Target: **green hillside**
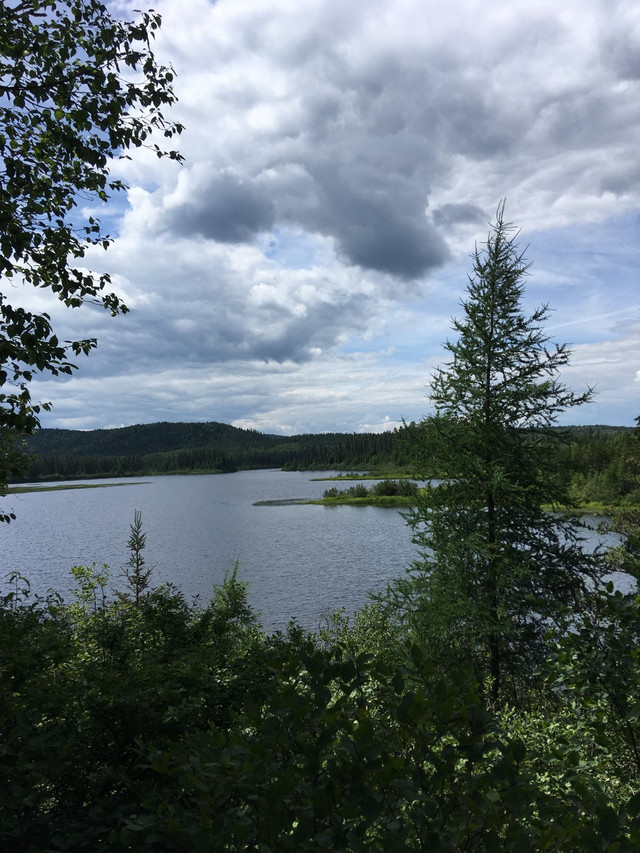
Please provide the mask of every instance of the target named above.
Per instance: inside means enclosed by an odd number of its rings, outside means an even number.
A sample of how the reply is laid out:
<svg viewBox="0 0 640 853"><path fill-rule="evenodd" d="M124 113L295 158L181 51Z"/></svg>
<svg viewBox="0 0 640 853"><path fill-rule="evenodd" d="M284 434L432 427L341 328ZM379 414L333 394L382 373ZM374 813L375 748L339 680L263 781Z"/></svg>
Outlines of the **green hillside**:
<svg viewBox="0 0 640 853"><path fill-rule="evenodd" d="M220 423L170 423L164 422L111 429L84 431L57 429L42 429L25 440L25 450L34 457L22 480L33 481L90 477L133 476L187 472L221 472L274 467L292 470L349 469L408 465L412 454L403 439L405 430L376 434L334 434L283 436L265 434Z"/></svg>
<svg viewBox="0 0 640 853"><path fill-rule="evenodd" d="M221 449L233 449L266 446L282 441L282 437L265 435L252 430L244 430L219 422L198 423L176 422L160 422L149 424L140 424L118 428L84 431L65 429L42 429L27 439L27 448L38 455L109 456L134 456L215 446Z"/></svg>

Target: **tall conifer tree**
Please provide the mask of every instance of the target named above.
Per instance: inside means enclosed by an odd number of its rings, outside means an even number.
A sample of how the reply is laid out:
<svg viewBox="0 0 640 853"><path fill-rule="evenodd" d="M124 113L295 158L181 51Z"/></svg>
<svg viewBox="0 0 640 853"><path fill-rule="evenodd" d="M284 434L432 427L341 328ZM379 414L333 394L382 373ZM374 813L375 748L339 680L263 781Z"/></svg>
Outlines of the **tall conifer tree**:
<svg viewBox="0 0 640 853"><path fill-rule="evenodd" d="M558 374L570 359L568 347L552 343L542 327L549 314L545 304L528 317L523 310L524 281L530 266L517 246L517 232L504 218L504 202L500 204L486 245L476 249L461 319L452 322L457 338L444 344L452 359L434 373L430 395L434 410L417 433L427 437L421 449L425 472L440 471L445 481L428 486L409 518L421 555L408 574L391 588L394 599L401 602L410 629L446 664L472 661L478 678L488 685L489 698L497 703L503 693L505 675L524 674L544 649L544 632L579 602L599 573L598 560L584 553L578 525L562 516L548 512L543 506L568 504L567 495L551 464L551 439L548 431L562 411L589 401L592 390L576 395L559 381Z"/></svg>

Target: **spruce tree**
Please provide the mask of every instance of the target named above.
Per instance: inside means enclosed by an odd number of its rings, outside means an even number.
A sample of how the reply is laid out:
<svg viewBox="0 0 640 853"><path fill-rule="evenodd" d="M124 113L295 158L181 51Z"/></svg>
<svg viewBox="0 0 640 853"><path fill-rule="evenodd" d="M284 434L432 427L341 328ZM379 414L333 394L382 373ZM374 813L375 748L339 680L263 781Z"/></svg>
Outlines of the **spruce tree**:
<svg viewBox="0 0 640 853"><path fill-rule="evenodd" d="M400 603L413 637L426 644L435 659L448 666L472 662L477 679L487 685L490 701L499 703L508 674L511 686L539 660L545 648L545 632L578 606L600 572L598 560L584 553L578 524L546 508L569 504L565 489L552 465L550 428L565 409L588 402L592 393L574 394L557 377L570 358L568 346L554 344L542 328L550 310L545 304L528 317L523 310L524 282L530 266L517 244L518 232L504 218L504 202L500 204L486 244L475 249L466 298L462 302L462 318L452 322L457 338L443 345L451 360L433 374L430 396L434 411L415 432L422 437L421 457L425 477L435 470L443 479L428 485L408 519L421 555L407 575L390 588L393 599Z"/></svg>
<svg viewBox="0 0 640 853"><path fill-rule="evenodd" d="M127 565L122 569L128 592L118 594L121 599L133 601L137 607L144 602L153 572L153 567L145 567L146 562L142 552L146 546L146 534L142 528L142 513L138 510L134 510L134 522L130 524L130 534L127 544L130 551L130 555Z"/></svg>

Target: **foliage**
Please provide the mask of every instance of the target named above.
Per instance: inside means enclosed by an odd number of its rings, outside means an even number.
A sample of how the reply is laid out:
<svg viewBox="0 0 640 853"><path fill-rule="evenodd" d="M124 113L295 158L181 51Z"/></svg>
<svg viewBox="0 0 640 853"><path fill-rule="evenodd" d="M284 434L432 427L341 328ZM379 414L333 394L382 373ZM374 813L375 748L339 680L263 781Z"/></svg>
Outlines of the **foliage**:
<svg viewBox="0 0 640 853"><path fill-rule="evenodd" d="M85 477L131 475L193 471L227 471L278 467L290 470L340 470L370 468L382 465L409 465L408 451L404 443L402 430L376 434L332 434L285 436L262 434L254 430L245 430L216 422L206 423L168 423L144 424L116 429L86 431L43 429L28 438L28 449L37 456L25 475L29 480L62 479Z"/></svg>
<svg viewBox="0 0 640 853"><path fill-rule="evenodd" d="M345 654L353 658L357 658L364 655L375 665L381 665L389 669L402 668L406 661L406 649L397 622L389 612L378 602L371 600L349 617L343 609L333 612L326 617L318 633L318 638L322 647L328 650L337 647L341 648Z"/></svg>
<svg viewBox="0 0 640 853"><path fill-rule="evenodd" d="M593 600L589 609L579 614L571 632L558 637L553 655L547 668L548 682L564 703L569 696L573 714L585 721L587 743L594 743L606 751L610 764L609 776L629 790L637 790L640 773L640 603L637 593L623 594L610 583Z"/></svg>
<svg viewBox="0 0 640 853"><path fill-rule="evenodd" d="M566 471L570 476L570 495L576 503L600 502L611 506L622 505L640 505L640 484L638 476L638 469L640 464L638 428L613 433L609 436L587 435L582 440L569 442L559 449L557 464L560 469Z"/></svg>
<svg viewBox="0 0 640 853"><path fill-rule="evenodd" d="M71 575L78 585L71 590L75 600L70 611L77 615L91 611L95 612L106 607L108 597L109 567L104 563L100 570L95 562L92 566L77 565L71 568Z"/></svg>
<svg viewBox="0 0 640 853"><path fill-rule="evenodd" d="M614 530L624 537L623 542L608 555L611 566L614 570L628 573L638 579L640 578L640 502L633 503L630 501L614 509L609 520L601 525L601 530L606 531ZM637 426L635 430L633 443L626 454L623 481L628 484L631 495L640 495L640 415L636 420Z"/></svg>
<svg viewBox="0 0 640 853"><path fill-rule="evenodd" d="M558 713L552 700L538 718L513 708L499 719L485 707L471 673L463 668L442 677L417 647L407 646L382 610L374 606L357 616L352 628L339 618L321 640L292 625L285 634L262 635L234 570L205 609L189 606L175 589L155 590L143 608L123 600L74 607L55 599L0 606L0 844L13 851L226 850L472 851L478 853L494 851L634 851L640 840L640 797L630 795L623 766L620 785L608 784L604 774L617 775L617 750L608 761L582 763L568 713ZM588 695L565 677L557 702ZM578 721L573 729L587 738L590 730ZM90 591L93 572L83 573ZM637 671L627 671L637 689Z"/></svg>
<svg viewBox="0 0 640 853"><path fill-rule="evenodd" d="M353 497L358 498L366 497L370 494L368 488L363 484L357 484L343 489L339 489L336 487L331 487L323 492L323 498Z"/></svg>
<svg viewBox="0 0 640 853"><path fill-rule="evenodd" d="M379 482L368 488L363 483L359 483L344 489L339 489L336 487L331 487L323 492L323 499L347 498L396 497L414 498L418 492L418 487L413 481L407 480L390 480L386 479Z"/></svg>
<svg viewBox="0 0 640 853"><path fill-rule="evenodd" d="M501 205L485 248L475 250L467 298L462 304L463 318L452 323L459 338L444 345L452 360L434 374L430 396L436 413L426 419L429 446L419 448L424 459L445 477L444 482L426 484L408 518L422 555L409 574L390 588L389 599L401 609L410 632L448 667L471 659L480 683L488 682L490 698L496 704L502 696L505 674L522 679L544 656L546 627L563 622L567 607L578 610L590 582L601 571L597 559L584 555L576 526L566 518L543 511L543 504L567 504L566 489L554 468L548 429L564 409L589 401L591 392L575 395L556 378L559 370L570 360L567 347L551 343L542 326L549 313L545 305L528 317L523 313L524 279L529 269Z"/></svg>
<svg viewBox="0 0 640 853"><path fill-rule="evenodd" d="M5 497L8 491L7 483L22 474L29 462L29 458L27 454L17 448L17 441L14 432L6 427L0 427L0 497ZM15 513L11 511L0 511L0 522L8 522L15 519Z"/></svg>
<svg viewBox="0 0 640 853"><path fill-rule="evenodd" d="M135 605L139 606L142 602L150 583L153 567L145 567L145 559L142 552L146 546L146 534L142 529L142 515L140 510L134 510L134 522L130 526L130 535L127 543L130 550L130 556L127 564L123 569L126 585L128 592L124 593L125 596L130 596Z"/></svg>
<svg viewBox="0 0 640 853"><path fill-rule="evenodd" d="M202 610L188 607L181 594L168 588L156 590L144 608L120 599L94 607L91 594L94 572L75 572L81 583L78 603L65 606L58 600L17 607L5 605L0 611L0 643L2 650L0 673L0 844L11 851L124 849L117 840L125 819L132 820L142 807L150 779L142 764L147 751L167 748L189 732L206 729L209 724L226 725L235 703L249 700L263 688L256 672L260 655L260 636L237 581L231 578L214 594L211 604Z"/></svg>
<svg viewBox="0 0 640 853"><path fill-rule="evenodd" d="M167 121L161 111L175 100L172 89L173 71L156 64L150 45L161 19L153 12L142 14L137 22L124 22L113 18L106 4L97 0L5 0L0 13L0 274L7 288L23 283L50 290L70 309L88 302L99 304L114 315L127 310L117 295L108 291L109 275L95 275L80 264L89 246L100 245L107 248L111 240L93 216L73 222L74 214L88 199L106 201L110 194L127 188L109 174L111 160L132 148L149 147L159 156L181 159L175 151L163 151L151 138L155 130L168 139L183 129ZM32 402L29 385L36 373L70 374L74 366L69 359L88 352L97 345L94 339L60 342L46 313L36 313L11 303L6 292L0 297L0 428L28 434L38 426L40 410L49 410L49 404Z"/></svg>

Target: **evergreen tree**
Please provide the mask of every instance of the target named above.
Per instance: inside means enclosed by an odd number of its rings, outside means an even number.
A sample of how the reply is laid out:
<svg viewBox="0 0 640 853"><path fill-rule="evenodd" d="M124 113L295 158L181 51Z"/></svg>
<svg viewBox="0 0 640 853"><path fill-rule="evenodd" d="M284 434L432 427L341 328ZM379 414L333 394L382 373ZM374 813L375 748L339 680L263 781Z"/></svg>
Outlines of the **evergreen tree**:
<svg viewBox="0 0 640 853"><path fill-rule="evenodd" d="M429 485L408 517L422 555L406 576L390 588L391 597L401 605L411 631L446 665L472 660L478 680L488 685L491 702L498 703L503 692L505 675L526 674L545 648L544 633L570 609L575 608L599 572L598 560L584 554L577 525L565 517L545 511L542 506L568 504L565 488L554 470L548 429L563 410L589 401L591 390L577 396L558 380L558 373L571 356L566 346L553 344L542 328L549 311L545 304L528 317L523 310L524 280L530 266L519 249L513 226L505 221L502 202L485 247L475 250L462 319L452 322L457 339L444 345L452 360L434 374L430 394L435 411L415 433L429 437L421 449L424 477L434 470L442 473L443 483Z"/></svg>
<svg viewBox="0 0 640 853"><path fill-rule="evenodd" d="M142 513L138 510L134 510L134 521L130 526L130 534L127 544L130 551L130 555L127 565L123 568L123 572L129 592L120 595L121 598L130 599L138 606L142 603L152 575L153 567L145 567L146 562L142 552L146 546L146 534L142 528Z"/></svg>

